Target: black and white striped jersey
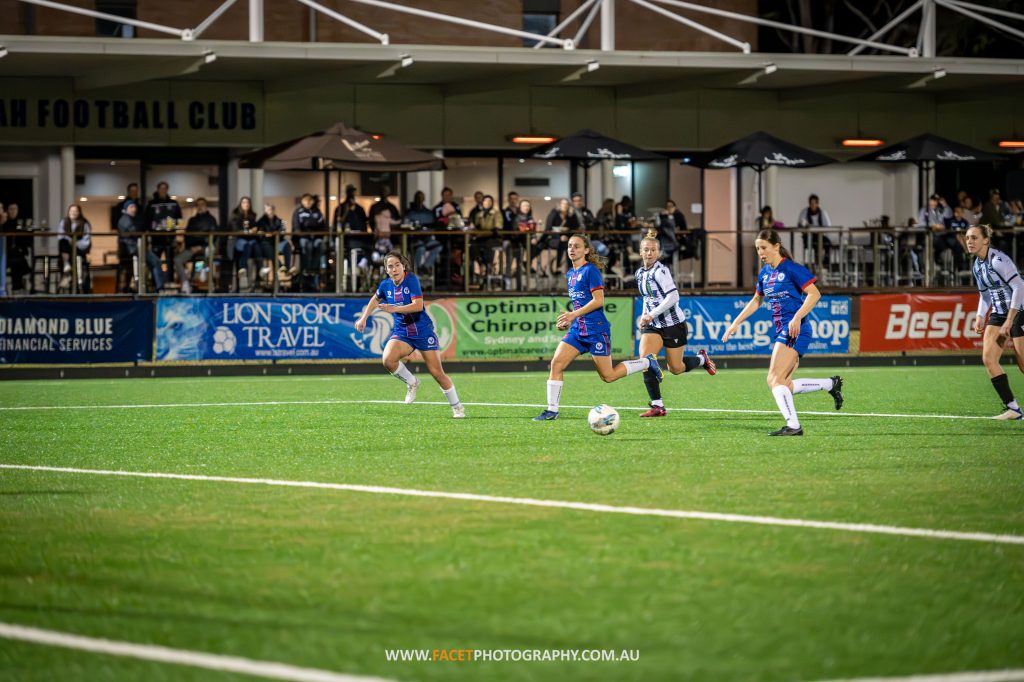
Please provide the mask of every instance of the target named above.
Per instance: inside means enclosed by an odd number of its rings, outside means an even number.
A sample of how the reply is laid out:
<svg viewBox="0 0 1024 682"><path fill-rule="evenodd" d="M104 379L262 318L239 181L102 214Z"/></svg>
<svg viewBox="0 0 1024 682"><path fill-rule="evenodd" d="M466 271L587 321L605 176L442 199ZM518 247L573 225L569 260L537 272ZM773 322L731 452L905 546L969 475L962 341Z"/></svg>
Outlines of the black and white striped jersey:
<svg viewBox="0 0 1024 682"><path fill-rule="evenodd" d="M640 293L643 298L643 310L645 314L650 313L660 306L669 294L678 291L670 269L661 262L656 262L649 270L641 266L635 273L636 282ZM673 326L684 322L683 314L677 302L653 318L651 326L658 328Z"/></svg>
<svg viewBox="0 0 1024 682"><path fill-rule="evenodd" d="M990 304L992 314L1005 316L1011 307L1019 307L1021 299L1024 298L1024 286L1017 268L1010 257L1003 252L990 247L985 259L976 258L972 267L973 272L982 300Z"/></svg>

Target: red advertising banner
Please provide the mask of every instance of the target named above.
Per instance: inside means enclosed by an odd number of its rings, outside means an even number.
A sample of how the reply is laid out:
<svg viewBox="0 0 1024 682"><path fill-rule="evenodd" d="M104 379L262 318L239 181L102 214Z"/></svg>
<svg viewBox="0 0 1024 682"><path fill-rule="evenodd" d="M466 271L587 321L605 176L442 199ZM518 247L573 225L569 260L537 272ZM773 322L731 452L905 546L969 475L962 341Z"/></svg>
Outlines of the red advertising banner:
<svg viewBox="0 0 1024 682"><path fill-rule="evenodd" d="M860 350L864 352L930 350L976 350L982 347L982 337L973 331L978 301L978 294L945 294L933 295L911 294L894 294L890 295L865 295L860 298Z"/></svg>

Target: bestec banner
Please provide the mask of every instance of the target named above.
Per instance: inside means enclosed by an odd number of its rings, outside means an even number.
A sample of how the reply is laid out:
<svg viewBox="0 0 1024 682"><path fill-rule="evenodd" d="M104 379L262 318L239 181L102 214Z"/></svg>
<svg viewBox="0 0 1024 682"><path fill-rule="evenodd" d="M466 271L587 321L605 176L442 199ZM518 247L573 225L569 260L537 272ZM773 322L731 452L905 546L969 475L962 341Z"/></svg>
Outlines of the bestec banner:
<svg viewBox="0 0 1024 682"><path fill-rule="evenodd" d="M153 337L153 303L148 301L129 302L22 302L0 303L0 363L101 363L147 361L152 359Z"/></svg>
<svg viewBox="0 0 1024 682"><path fill-rule="evenodd" d="M982 348L982 336L973 331L974 320L977 316L978 294L886 294L882 295L865 295L861 297L860 328L860 350L865 352L921 350L976 350Z"/></svg>
<svg viewBox="0 0 1024 682"><path fill-rule="evenodd" d="M567 331L556 329L556 320L561 313L571 309L569 297L534 297L455 299L458 342L454 357L461 359L527 357L550 357ZM628 355L633 344L632 323L632 297L606 297L604 309L610 324L612 353L616 356Z"/></svg>
<svg viewBox="0 0 1024 682"><path fill-rule="evenodd" d="M721 340L723 333L748 303L750 297L724 296L681 296L679 303L688 327L687 347L694 350L705 349L711 355L770 354L776 334L770 310L765 304L739 326L738 331L725 344ZM849 346L851 298L843 296L823 296L808 316L815 337L808 347L808 353L849 353ZM635 304L634 319L636 325L643 311L643 299L638 297ZM640 352L638 340L634 354Z"/></svg>
<svg viewBox="0 0 1024 682"><path fill-rule="evenodd" d="M351 359L380 357L392 333L393 316L378 309L372 313L363 332L356 331L355 324L370 299L245 299L162 298L158 301L156 331L156 359L165 361L188 360ZM434 323L442 358L451 358L455 352L454 302L448 298L428 302L427 311Z"/></svg>

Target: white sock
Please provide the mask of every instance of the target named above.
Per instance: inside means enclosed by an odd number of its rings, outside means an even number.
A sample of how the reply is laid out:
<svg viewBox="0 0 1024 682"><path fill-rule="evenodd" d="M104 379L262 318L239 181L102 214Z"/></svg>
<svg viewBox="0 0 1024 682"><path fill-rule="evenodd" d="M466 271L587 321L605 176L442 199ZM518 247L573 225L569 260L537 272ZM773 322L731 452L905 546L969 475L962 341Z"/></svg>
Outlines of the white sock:
<svg viewBox="0 0 1024 682"><path fill-rule="evenodd" d="M416 381L413 375L403 363L399 361L398 365L398 369L391 374L408 385L413 385Z"/></svg>
<svg viewBox="0 0 1024 682"><path fill-rule="evenodd" d="M563 381L547 380L547 394L548 410L554 412L558 412L561 393L563 385Z"/></svg>
<svg viewBox="0 0 1024 682"><path fill-rule="evenodd" d="M1008 408L1013 410L1020 411L1020 408L1017 401L1013 400L1008 404L1007 405Z"/></svg>
<svg viewBox="0 0 1024 682"><path fill-rule="evenodd" d="M651 405L654 406L660 407L664 407L664 403L662 399L659 399L651 401Z"/></svg>
<svg viewBox="0 0 1024 682"><path fill-rule="evenodd" d="M792 393L799 394L817 391L830 391L833 387L833 379L793 379L794 387Z"/></svg>
<svg viewBox="0 0 1024 682"><path fill-rule="evenodd" d="M773 387L772 391L780 411L785 419L788 427L795 429L801 428L793 402L793 398L792 393L788 387L784 385Z"/></svg>
<svg viewBox="0 0 1024 682"><path fill-rule="evenodd" d="M441 389L443 393L452 407L458 406L460 404L454 384L448 390Z"/></svg>
<svg viewBox="0 0 1024 682"><path fill-rule="evenodd" d="M627 376L639 372L644 372L650 368L650 363L645 357L640 359L626 360L621 363L626 367Z"/></svg>

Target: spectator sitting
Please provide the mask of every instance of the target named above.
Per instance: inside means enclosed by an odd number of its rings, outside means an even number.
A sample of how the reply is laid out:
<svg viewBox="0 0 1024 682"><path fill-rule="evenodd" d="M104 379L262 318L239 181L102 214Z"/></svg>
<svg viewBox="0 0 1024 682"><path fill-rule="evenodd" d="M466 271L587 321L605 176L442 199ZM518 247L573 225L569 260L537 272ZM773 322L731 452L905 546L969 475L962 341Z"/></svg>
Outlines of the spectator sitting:
<svg viewBox="0 0 1024 682"><path fill-rule="evenodd" d="M785 227L781 221L774 219L773 210L771 206L765 205L761 210L761 212L757 222L757 229L758 231L766 229L780 229Z"/></svg>
<svg viewBox="0 0 1024 682"><path fill-rule="evenodd" d="M461 219L461 211L459 206L453 199L453 193L452 189L448 187L444 187L441 194L441 201L433 207L433 211L436 226L442 229L448 228L451 215L458 214Z"/></svg>
<svg viewBox="0 0 1024 682"><path fill-rule="evenodd" d="M200 196L194 203L195 213L189 220L186 227L184 249L175 257L174 264L181 286L181 293L188 294L192 291L192 278L185 265L191 261L205 254L208 246L209 234L218 231L218 225L215 219L208 209L208 201Z"/></svg>
<svg viewBox="0 0 1024 682"><path fill-rule="evenodd" d="M91 249L91 226L83 213L80 205L73 204L69 206L67 214L58 224L58 250L62 264L63 275L58 286L63 289L69 289L71 285L72 260L72 239L75 243L75 252L77 256L81 257L82 269L78 271L78 279L87 294L89 288L87 255Z"/></svg>
<svg viewBox="0 0 1024 682"><path fill-rule="evenodd" d="M145 209L145 218L143 222L145 229L156 232L173 232L182 217L181 207L176 200L168 195L169 187L167 182L161 181ZM150 238L150 249L163 260L167 267L167 278L171 277L173 273L172 267L174 252L174 237L158 235Z"/></svg>
<svg viewBox="0 0 1024 682"><path fill-rule="evenodd" d="M6 220L0 219L0 231L5 232L21 233L6 238L7 254L6 253L7 266L10 271L13 291L20 291L25 289L25 279L31 272L31 253L33 246L33 239L30 228L19 216L19 207L17 203L10 203L6 210Z"/></svg>
<svg viewBox="0 0 1024 682"><path fill-rule="evenodd" d="M392 230L400 225L401 221L400 211L386 198L390 193L390 188L385 187L382 196L371 208L369 214L370 221L373 225L374 234L376 238L373 251L371 255L374 264L382 264L387 253L393 250L393 244L390 238Z"/></svg>
<svg viewBox="0 0 1024 682"><path fill-rule="evenodd" d="M671 262L672 256L680 247L677 231L685 232L687 228L685 217L672 199L668 199L663 210L658 214L657 229L661 255L660 259L664 262ZM689 245L684 242L683 253L687 254L691 252Z"/></svg>
<svg viewBox="0 0 1024 682"><path fill-rule="evenodd" d="M579 192L574 192L571 197L572 207L579 221L581 230L585 232L593 232L597 226L597 221L592 211L586 206L584 196ZM591 244L598 255L602 257L607 257L609 249L607 245L595 236L591 238Z"/></svg>
<svg viewBox="0 0 1024 682"><path fill-rule="evenodd" d="M264 207L264 214L258 219L257 224L259 235L254 255L261 263L260 276L262 280L268 280L272 274L272 269L276 263L276 257L274 253L274 236L278 234L279 238L277 253L283 257L284 265L278 271L279 282L283 285L290 284L292 275L296 273L294 269L293 246L286 236L286 230L283 220L276 215L276 207L268 202Z"/></svg>
<svg viewBox="0 0 1024 682"><path fill-rule="evenodd" d="M982 210L981 222L990 225L993 229L1005 227L1005 216L1008 212L1004 203L1001 199L1000 191L997 189L992 189L989 194L989 200L984 206Z"/></svg>
<svg viewBox="0 0 1024 682"><path fill-rule="evenodd" d="M979 224L980 214L978 209L977 202L973 197L964 193L963 199L961 201L960 206L962 209L963 218L968 222L969 226L973 226Z"/></svg>
<svg viewBox="0 0 1024 682"><path fill-rule="evenodd" d="M505 231L516 231L515 220L518 213L519 202L520 198L517 192L512 191L507 194L507 204L503 210L504 228Z"/></svg>
<svg viewBox="0 0 1024 682"><path fill-rule="evenodd" d="M469 212L467 220L471 225L475 225L475 216L482 208L482 204L484 196L483 192L479 191L474 192L474 206Z"/></svg>
<svg viewBox="0 0 1024 682"><path fill-rule="evenodd" d="M492 274L500 274L503 268L502 257L503 253L502 248L503 244L500 232L504 225L503 213L496 208L493 197L489 195L482 196L480 210L476 212L474 226L476 230L489 231L490 235L477 239L473 246L475 251L474 266L474 272L478 275L487 274L489 267Z"/></svg>
<svg viewBox="0 0 1024 682"><path fill-rule="evenodd" d="M232 212L228 229L235 234L232 255L238 275L239 291L256 289L257 271L253 267L252 260L257 238L257 224L258 218L252 208L251 198L242 196L239 203Z"/></svg>
<svg viewBox="0 0 1024 682"><path fill-rule="evenodd" d="M796 225L801 228L814 227L831 227L832 223L826 210L820 206L819 197L815 194L811 194L808 199L808 206L801 210ZM821 254L823 263L826 267L830 265L831 257L832 243L828 235L822 235L821 240L823 253ZM803 237L804 247L806 250L810 243L809 236L806 232Z"/></svg>
<svg viewBox="0 0 1024 682"><path fill-rule="evenodd" d="M546 221L547 232L551 235L547 241L547 249L555 252L555 259L550 269L553 274L561 272L563 257L566 251L570 232L580 229L580 221L568 199L559 199L557 206L550 211ZM543 262L544 258L542 253L542 269L547 270L547 266Z"/></svg>
<svg viewBox="0 0 1024 682"><path fill-rule="evenodd" d="M320 262L323 256L323 235L318 233L322 233L325 228L323 214L315 204L312 194L305 193L300 200L300 206L295 209L292 220L293 237L298 234L301 268L303 273L302 290L313 290L312 278L319 270Z"/></svg>
<svg viewBox="0 0 1024 682"><path fill-rule="evenodd" d="M122 285L120 275L117 284L121 293L130 293L134 290L131 285L136 267L134 261L139 255L139 239L138 234L141 230L138 220L138 214L141 209L139 203L135 201L126 201L121 204L123 208L116 225L116 229L119 234L118 241L118 249L119 269L124 281ZM155 292L159 293L163 291L164 274L161 268L160 260L151 249L147 249L144 257L146 265L150 272Z"/></svg>
<svg viewBox="0 0 1024 682"><path fill-rule="evenodd" d="M417 273L422 273L433 268L444 247L434 235L415 239L412 243L414 262ZM425 206L425 194L421 191L417 191L406 212L405 221L415 228L431 229L434 221L434 215L432 210Z"/></svg>
<svg viewBox="0 0 1024 682"><path fill-rule="evenodd" d="M357 188L350 184L345 187L345 199L334 211L332 224L335 231L344 233L345 243L345 258L349 259L354 251L358 260L358 267L365 268L369 265L368 256L372 250L373 240L372 236L373 228L368 221L366 213L356 199Z"/></svg>

